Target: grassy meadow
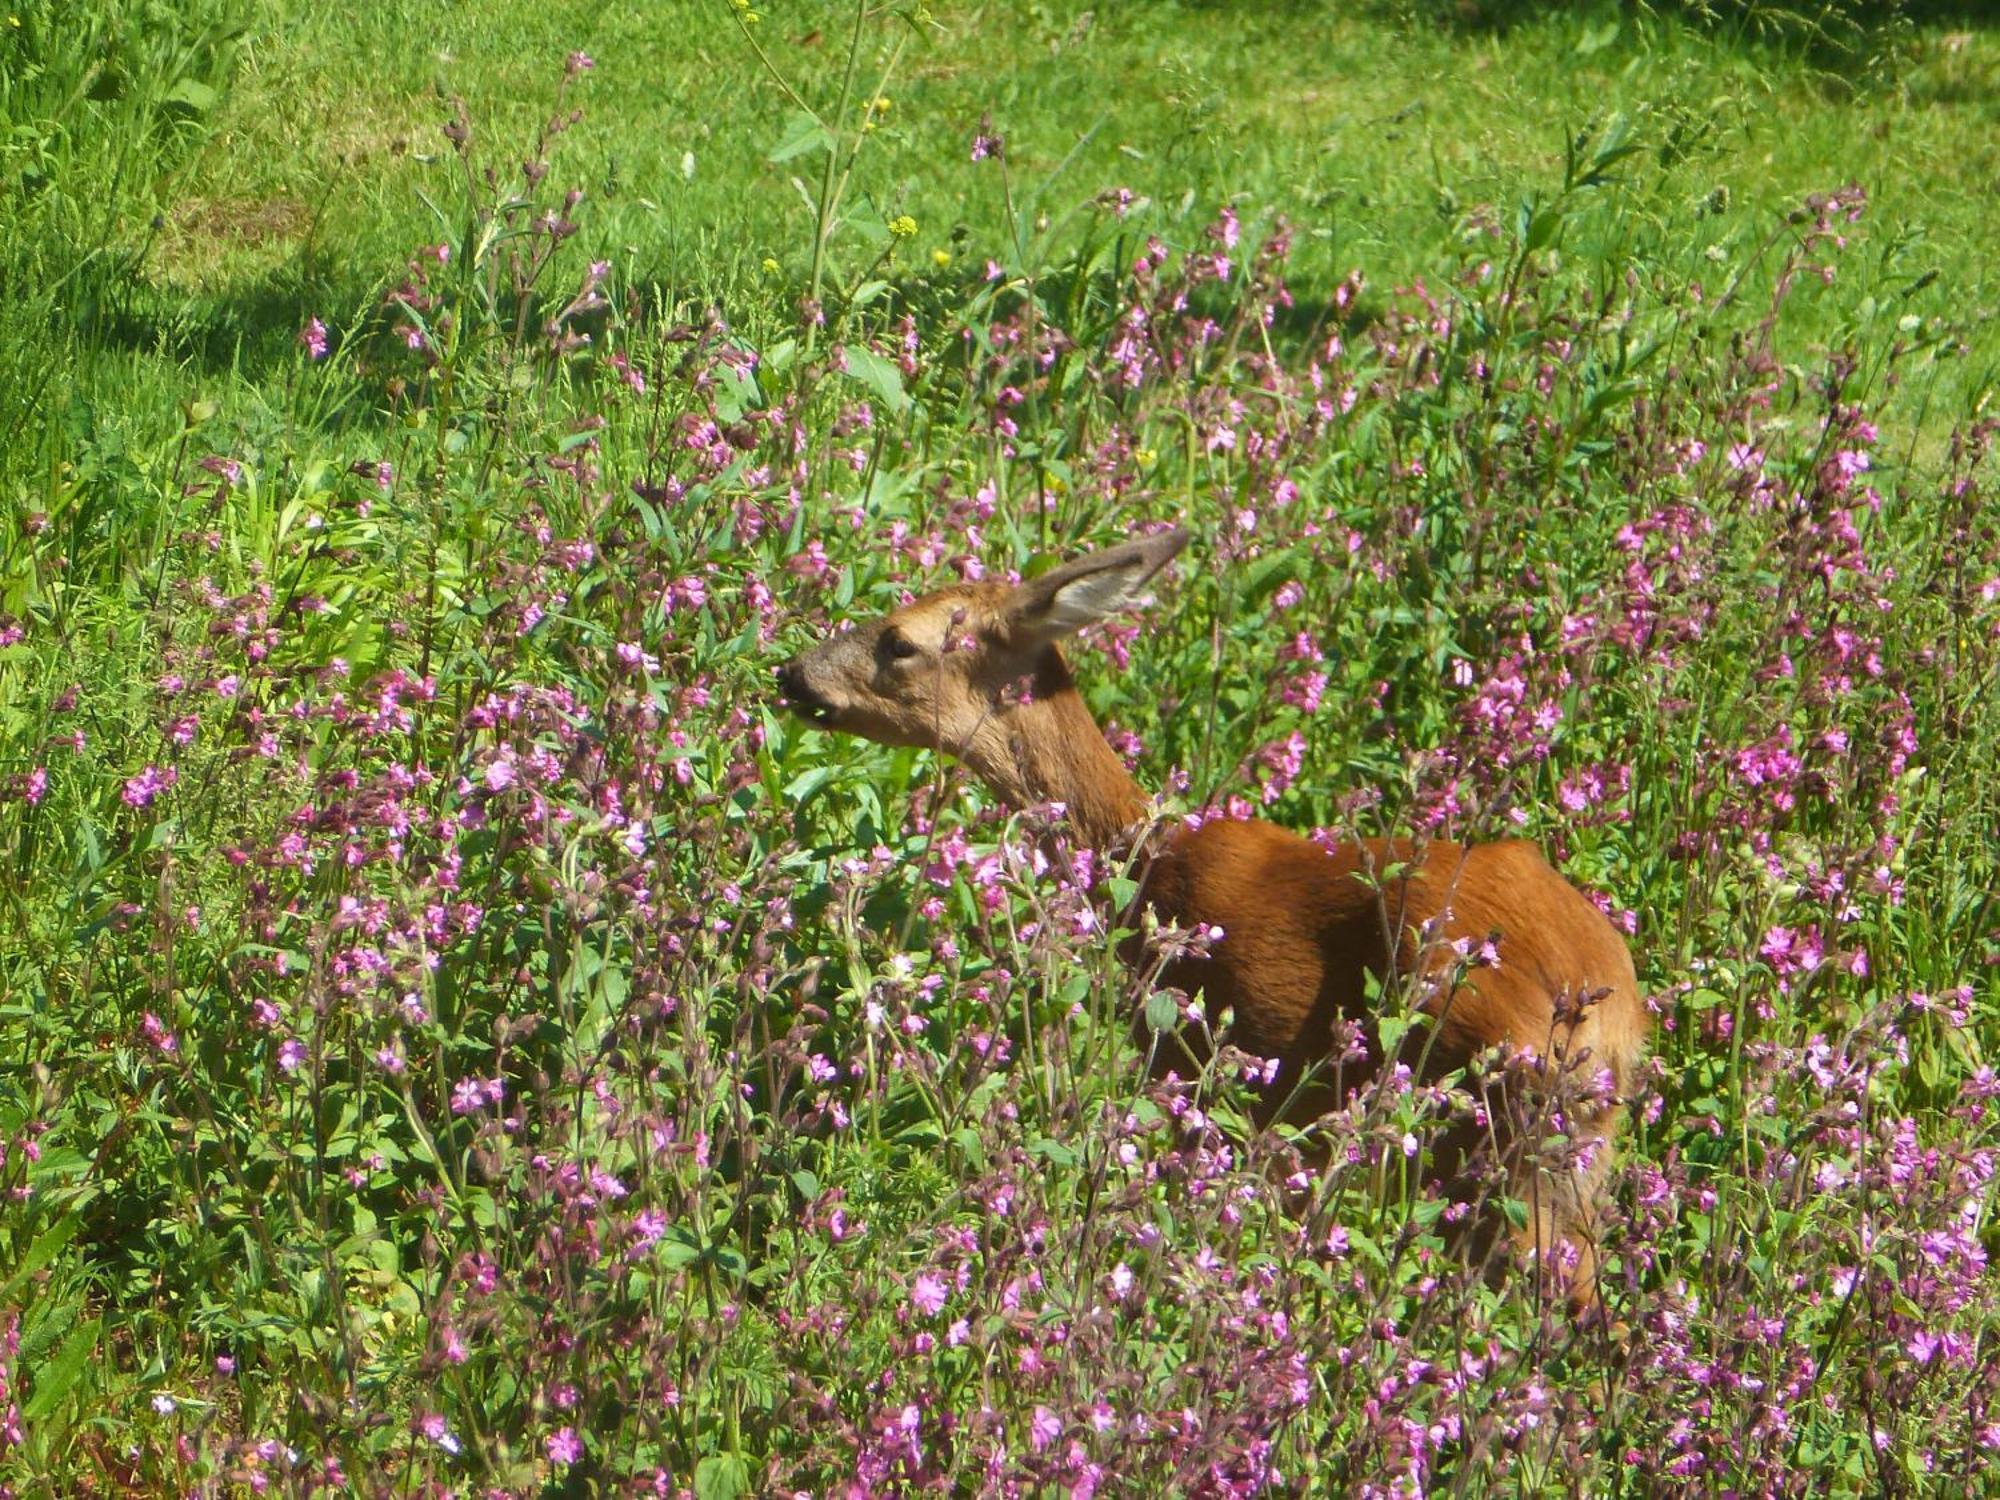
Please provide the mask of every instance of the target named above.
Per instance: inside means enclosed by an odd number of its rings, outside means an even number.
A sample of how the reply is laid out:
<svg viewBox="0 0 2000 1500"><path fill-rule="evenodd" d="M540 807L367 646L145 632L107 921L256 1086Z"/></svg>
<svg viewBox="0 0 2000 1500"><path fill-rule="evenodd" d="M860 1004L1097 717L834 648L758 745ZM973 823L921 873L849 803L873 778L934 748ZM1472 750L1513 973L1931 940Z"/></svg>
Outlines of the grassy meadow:
<svg viewBox="0 0 2000 1500"><path fill-rule="evenodd" d="M1993 196L2000 183L2000 37L1970 6L900 3L5 0L0 10L0 1496L1969 1494L2000 1452L1993 1182L2000 1125L2000 539ZM1485 1070L1427 1085L1391 1073L1310 1127L1250 1130L1252 1059L1224 1048L1202 1079L1149 1082L1140 1035L1174 1015L1111 951L1118 872L1067 857L1048 809L1008 810L946 759L819 734L777 707L772 666L830 629L946 581L1032 569L1173 521L1194 534L1149 614L1097 628L1070 652L1092 710L1162 805L1345 833L1532 838L1628 932L1656 1033L1618 1154L1600 1315L1576 1320L1532 1276L1464 1262L1422 1146L1471 1112ZM1389 992L1372 1041L1391 1047L1414 1023Z"/></svg>

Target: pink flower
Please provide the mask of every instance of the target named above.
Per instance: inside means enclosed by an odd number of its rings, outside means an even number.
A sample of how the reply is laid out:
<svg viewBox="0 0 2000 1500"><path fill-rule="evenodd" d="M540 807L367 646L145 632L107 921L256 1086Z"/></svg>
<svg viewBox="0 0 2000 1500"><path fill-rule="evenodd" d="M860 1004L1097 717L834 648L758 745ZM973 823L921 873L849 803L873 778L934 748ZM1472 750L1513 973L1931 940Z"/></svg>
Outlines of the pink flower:
<svg viewBox="0 0 2000 1500"><path fill-rule="evenodd" d="M565 1426L549 1438L546 1451L551 1462L563 1467L567 1467L577 1462L583 1455L583 1448L580 1440L572 1427Z"/></svg>
<svg viewBox="0 0 2000 1500"><path fill-rule="evenodd" d="M310 358L316 361L325 358L329 350L328 330L318 317L311 319L298 335L298 341L307 351Z"/></svg>
<svg viewBox="0 0 2000 1500"><path fill-rule="evenodd" d="M143 1014L141 1031L147 1042L163 1054L171 1056L178 1052L177 1038L164 1025L155 1013L148 1011Z"/></svg>
<svg viewBox="0 0 2000 1500"><path fill-rule="evenodd" d="M1033 1449L1038 1453L1047 1449L1062 1433L1062 1423L1046 1406L1037 1405L1030 1426L1030 1436Z"/></svg>
<svg viewBox="0 0 2000 1500"><path fill-rule="evenodd" d="M1765 933L1759 948L1761 954L1781 978L1812 971L1818 967L1824 958L1823 943L1816 928L1807 928L1799 932L1783 926L1774 926Z"/></svg>
<svg viewBox="0 0 2000 1500"><path fill-rule="evenodd" d="M659 661L636 642L619 642L615 649L616 657L625 667L651 675L659 670Z"/></svg>
<svg viewBox="0 0 2000 1500"><path fill-rule="evenodd" d="M497 1108L504 1100L505 1082L501 1079L484 1080L468 1076L460 1080L453 1088L451 1104L452 1113L460 1115L470 1114L489 1104Z"/></svg>
<svg viewBox="0 0 2000 1500"><path fill-rule="evenodd" d="M949 1295L947 1286L941 1277L933 1273L926 1272L916 1279L910 1295L911 1302L924 1316L936 1316L944 1307Z"/></svg>
<svg viewBox="0 0 2000 1500"><path fill-rule="evenodd" d="M178 774L174 767L161 768L149 765L139 775L126 779L122 793L122 801L137 810L150 806L160 793L170 788L177 782Z"/></svg>

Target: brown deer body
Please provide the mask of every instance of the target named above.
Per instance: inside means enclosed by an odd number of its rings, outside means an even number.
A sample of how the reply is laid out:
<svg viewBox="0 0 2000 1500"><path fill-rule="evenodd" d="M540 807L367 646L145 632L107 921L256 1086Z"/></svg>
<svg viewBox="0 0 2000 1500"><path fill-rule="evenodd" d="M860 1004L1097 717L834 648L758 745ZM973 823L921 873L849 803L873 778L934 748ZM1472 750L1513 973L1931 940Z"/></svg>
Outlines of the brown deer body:
<svg viewBox="0 0 2000 1500"><path fill-rule="evenodd" d="M1176 959L1162 972L1166 983L1204 996L1210 1015L1233 1012L1232 1044L1279 1063L1263 1114L1304 1120L1365 1079L1381 1059L1339 1069L1327 1065L1349 1020L1371 1041L1369 975L1387 996L1406 981L1433 1023L1420 1053L1427 1076L1449 1072L1496 1044L1535 1053L1546 1077L1566 1071L1602 1085L1568 1124L1572 1137L1601 1142L1589 1170L1556 1174L1517 1169L1513 1191L1532 1205L1523 1247L1533 1253L1566 1244L1573 1305L1594 1299L1594 1220L1616 1111L1646 1041L1647 1021L1627 946L1603 914L1522 840L1470 845L1363 839L1327 847L1266 822L1213 819L1156 835L1143 848L1140 901L1174 926L1222 929L1204 956ZM949 587L823 643L777 669L789 705L816 724L891 744L922 746L955 754L1012 806L1062 802L1080 842L1109 847L1145 821L1150 807L1085 707L1055 641L1130 604L1186 541L1178 530L1088 555L1017 587L987 583ZM1490 943L1498 961L1467 968L1460 954ZM1441 1154L1461 1157L1473 1141L1444 1142Z"/></svg>

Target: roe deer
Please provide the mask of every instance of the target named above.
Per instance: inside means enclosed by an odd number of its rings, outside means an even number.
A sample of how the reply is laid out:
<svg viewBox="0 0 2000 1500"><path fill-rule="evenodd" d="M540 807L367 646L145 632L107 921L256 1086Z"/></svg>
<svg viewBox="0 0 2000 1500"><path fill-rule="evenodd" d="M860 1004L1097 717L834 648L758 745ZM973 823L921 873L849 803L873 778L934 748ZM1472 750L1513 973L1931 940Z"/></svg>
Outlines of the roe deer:
<svg viewBox="0 0 2000 1500"><path fill-rule="evenodd" d="M1428 1077L1458 1068L1484 1049L1501 1044L1537 1055L1539 1073L1577 1072L1599 1084L1596 1097L1573 1107L1568 1131L1593 1159L1580 1170L1534 1170L1514 1152L1511 1191L1531 1205L1521 1247L1532 1256L1567 1245L1569 1303L1579 1310L1595 1301L1594 1222L1621 1100L1646 1042L1647 1022L1628 948L1608 919L1524 840L1467 845L1370 839L1325 846L1266 822L1217 818L1158 829L1141 847L1139 901L1176 926L1221 928L1206 955L1168 963L1164 982L1205 996L1210 1015L1234 1011L1233 1044L1278 1063L1261 1116L1304 1118L1380 1066L1379 1056L1342 1071L1335 1036L1368 1019L1367 975L1388 995L1408 980L1431 1023L1421 1067ZM1061 802L1079 842L1110 847L1148 818L1149 802L1101 735L1056 644L1061 638L1138 601L1141 589L1186 543L1178 528L1081 557L1018 586L987 582L947 587L822 643L776 669L789 708L816 725L887 743L952 753L1014 808ZM1498 964L1464 969L1457 952L1495 941ZM1439 1154L1461 1158L1471 1143L1463 1130Z"/></svg>

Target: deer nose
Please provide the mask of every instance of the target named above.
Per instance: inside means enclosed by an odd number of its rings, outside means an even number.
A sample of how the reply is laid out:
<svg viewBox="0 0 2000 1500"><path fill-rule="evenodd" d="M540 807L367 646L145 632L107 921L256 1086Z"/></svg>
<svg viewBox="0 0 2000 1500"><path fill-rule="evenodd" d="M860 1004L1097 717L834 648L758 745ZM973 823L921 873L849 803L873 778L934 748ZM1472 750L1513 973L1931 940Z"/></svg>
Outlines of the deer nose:
<svg viewBox="0 0 2000 1500"><path fill-rule="evenodd" d="M808 685L799 662L795 659L784 662L773 670L780 694L785 704L801 716L814 723L823 725L831 722L832 706Z"/></svg>

